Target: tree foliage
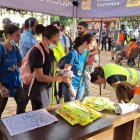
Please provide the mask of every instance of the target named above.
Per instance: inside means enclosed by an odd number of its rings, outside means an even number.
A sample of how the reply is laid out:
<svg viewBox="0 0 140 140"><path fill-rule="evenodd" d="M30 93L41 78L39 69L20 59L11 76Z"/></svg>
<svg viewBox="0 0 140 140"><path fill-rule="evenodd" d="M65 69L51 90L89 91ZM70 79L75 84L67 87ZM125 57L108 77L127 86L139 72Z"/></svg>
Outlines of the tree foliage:
<svg viewBox="0 0 140 140"><path fill-rule="evenodd" d="M133 29L133 31L137 30L139 28L140 24L140 16L136 16L132 17L129 17L121 18L120 21L123 22L127 21L127 25L128 27Z"/></svg>
<svg viewBox="0 0 140 140"><path fill-rule="evenodd" d="M51 21L60 21L60 23L66 25L66 26L70 26L72 23L72 18L59 16L51 16Z"/></svg>
<svg viewBox="0 0 140 140"><path fill-rule="evenodd" d="M60 16L51 16L51 21L60 21L60 23L65 25L68 26L72 25L73 21L73 18ZM77 18L77 23L83 20L82 18Z"/></svg>

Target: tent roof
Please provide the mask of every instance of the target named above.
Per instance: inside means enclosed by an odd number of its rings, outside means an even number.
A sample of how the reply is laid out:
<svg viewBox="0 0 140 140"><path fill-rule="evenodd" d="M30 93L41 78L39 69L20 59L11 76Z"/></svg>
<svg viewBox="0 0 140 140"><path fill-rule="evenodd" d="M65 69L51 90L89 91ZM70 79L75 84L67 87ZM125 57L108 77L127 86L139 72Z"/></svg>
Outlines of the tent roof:
<svg viewBox="0 0 140 140"><path fill-rule="evenodd" d="M5 7L17 9L30 11L43 13L46 14L58 15L63 16L72 17L73 15L73 7L72 3L68 0L52 0L54 1L50 0L0 0L0 5L1 7Z"/></svg>
<svg viewBox="0 0 140 140"><path fill-rule="evenodd" d="M136 16L140 15L140 0L77 0L79 4L77 7L76 13L76 17L89 18L97 18L116 17ZM0 0L0 6L5 7L18 9L30 11L38 12L47 14L58 15L62 16L73 17L73 5L71 2L74 0L27 0Z"/></svg>
<svg viewBox="0 0 140 140"><path fill-rule="evenodd" d="M77 17L90 18L98 18L115 17L121 17L132 16L136 16L140 15L140 0L108 0L84 0L84 1L79 3L79 5L77 9Z"/></svg>

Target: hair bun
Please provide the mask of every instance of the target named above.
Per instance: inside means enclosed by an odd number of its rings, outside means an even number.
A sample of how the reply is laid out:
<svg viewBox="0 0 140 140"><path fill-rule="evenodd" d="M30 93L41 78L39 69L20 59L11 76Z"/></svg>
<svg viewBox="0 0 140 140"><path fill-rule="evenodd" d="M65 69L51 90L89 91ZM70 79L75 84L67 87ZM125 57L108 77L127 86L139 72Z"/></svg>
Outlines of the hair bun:
<svg viewBox="0 0 140 140"><path fill-rule="evenodd" d="M35 33L38 35L43 33L45 29L45 26L41 25L43 24L39 24L35 26Z"/></svg>

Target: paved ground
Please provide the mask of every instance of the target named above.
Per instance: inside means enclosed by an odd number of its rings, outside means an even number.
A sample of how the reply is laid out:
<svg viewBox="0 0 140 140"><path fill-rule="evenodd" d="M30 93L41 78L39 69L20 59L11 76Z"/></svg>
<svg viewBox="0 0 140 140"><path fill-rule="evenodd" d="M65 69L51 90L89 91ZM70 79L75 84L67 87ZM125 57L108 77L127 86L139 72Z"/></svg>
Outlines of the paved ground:
<svg viewBox="0 0 140 140"><path fill-rule="evenodd" d="M9 98L8 104L7 105L2 116L3 117L5 117L13 115L16 113L16 105L14 100L12 99L14 98ZM102 96L108 97L109 98L114 101L116 101L116 97L114 91L111 86L107 85L106 89L103 89L102 87ZM103 65L107 63L111 62L110 59L110 52L101 52L101 65ZM100 91L99 93L99 86L92 85L92 94L95 95L99 95ZM31 105L29 101L29 104L27 106L26 111L31 111Z"/></svg>

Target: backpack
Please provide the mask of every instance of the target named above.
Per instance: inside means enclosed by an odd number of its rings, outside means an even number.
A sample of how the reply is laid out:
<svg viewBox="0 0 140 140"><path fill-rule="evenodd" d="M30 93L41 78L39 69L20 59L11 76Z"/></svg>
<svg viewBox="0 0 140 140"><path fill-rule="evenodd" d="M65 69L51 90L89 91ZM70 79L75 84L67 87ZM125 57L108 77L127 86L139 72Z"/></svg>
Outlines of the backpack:
<svg viewBox="0 0 140 140"><path fill-rule="evenodd" d="M67 43L65 35L62 35L62 38L64 42L66 48Z"/></svg>
<svg viewBox="0 0 140 140"><path fill-rule="evenodd" d="M33 49L34 47L30 49L23 59L21 69L21 76L23 83L23 84L28 85L30 84L33 78L33 72L32 74L29 66L29 57L30 53ZM41 43L37 43L35 46L41 53L43 57L43 65L45 62L45 55L43 49L41 45Z"/></svg>
<svg viewBox="0 0 140 140"><path fill-rule="evenodd" d="M64 57L60 59L59 64L59 69L64 69L66 61L66 57L68 56L64 56ZM76 61L78 61L78 54L76 50L74 49L72 50L70 50L76 52Z"/></svg>
<svg viewBox="0 0 140 140"><path fill-rule="evenodd" d="M67 43L66 38L67 37L68 37L70 45L69 51L71 51L73 47L73 44L71 38L66 34L61 36L63 37L62 38L64 42L66 48Z"/></svg>
<svg viewBox="0 0 140 140"><path fill-rule="evenodd" d="M70 39L70 35L69 37L66 33L66 35L69 39L70 45L69 51L71 51L73 48L73 43L71 37Z"/></svg>

